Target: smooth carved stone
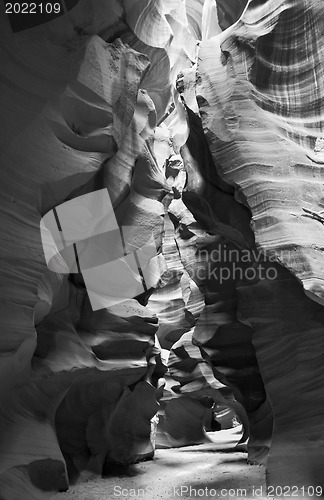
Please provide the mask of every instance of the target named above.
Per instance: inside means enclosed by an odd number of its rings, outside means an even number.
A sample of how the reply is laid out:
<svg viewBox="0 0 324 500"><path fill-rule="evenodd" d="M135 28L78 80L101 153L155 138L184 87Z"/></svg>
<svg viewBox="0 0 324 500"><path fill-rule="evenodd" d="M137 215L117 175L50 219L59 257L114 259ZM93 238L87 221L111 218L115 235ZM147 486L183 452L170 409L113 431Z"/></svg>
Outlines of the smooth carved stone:
<svg viewBox="0 0 324 500"><path fill-rule="evenodd" d="M201 349L201 357L208 361L213 368L213 374L216 379L231 388L244 410L237 404L236 409L244 422L247 431L242 439L246 441L250 428L251 438L248 448L250 461L265 463L269 448L269 438L272 428L272 414L270 409L267 418L262 417L264 425L264 436L255 423L261 418L261 408L265 400L265 393L252 341L253 330L238 320L236 283L247 273L256 268L255 258L259 255L253 245L254 239L249 226L249 211L234 199L234 189L220 178L213 163L198 117L188 109L190 132L186 146L181 149L188 177L187 190L183 192L182 200L205 231L215 236L212 240L201 236L194 253L189 253L184 242L188 242L199 234L196 227L191 223L191 239L185 240L178 236L178 245L185 267L203 292L206 305L197 322L192 335L192 342ZM187 384L186 391L197 391L199 375L193 371L194 361L191 353L192 349L183 338L182 345L187 355L181 355L179 342L173 347L172 352L177 352L183 358L181 363L187 363L187 367L180 368L181 372L174 373L174 364L170 357L169 366L173 377Z"/></svg>
<svg viewBox="0 0 324 500"><path fill-rule="evenodd" d="M100 475L104 470L108 471L112 463L117 463L125 465L135 462L153 453L154 449L150 439L151 435L151 420L157 412L158 406L155 396L155 389L148 382L139 382L133 377L135 383L131 390L128 386L131 378L120 371L114 375L110 374L105 377L97 378L97 384L91 383L91 378L76 383L59 409L56 416L56 424L59 440L68 468L70 480L77 481L84 471ZM74 415L77 407L79 409L78 416Z"/></svg>
<svg viewBox="0 0 324 500"><path fill-rule="evenodd" d="M235 186L236 198L250 209L252 214L252 226L258 249L276 260L282 267L271 262L265 265L267 269L273 268L271 278L236 285L239 291L238 316L253 328L253 342L260 371L274 416L272 441L267 468L267 484L282 485L323 485L320 470L324 463L320 445L323 435L321 412L321 397L312 384L323 379L323 371L315 361L320 350L321 307L308 299L323 304L323 255L321 251L323 235L321 213L323 197L322 186L322 173L316 163L318 140L322 135L322 121L319 89L323 74L321 59L322 43L322 31L318 23L323 15L323 5L318 1L279 2L251 2L239 21L223 33L200 44L196 93L203 126L218 173L224 181ZM302 418L302 407L308 409Z"/></svg>
<svg viewBox="0 0 324 500"><path fill-rule="evenodd" d="M162 282L149 299L148 305L151 311L157 315L159 319L159 327L157 334L161 346L165 349L170 349L174 343L179 339L184 332L189 330L195 322L194 317L187 308L183 291L183 284L186 279L185 273L174 238L174 227L169 217L165 216L164 234L162 251L166 261L167 270L162 276Z"/></svg>
<svg viewBox="0 0 324 500"><path fill-rule="evenodd" d="M239 297L239 309L242 319L254 328L253 344L256 350L260 368L274 416L274 425L271 445L267 468L268 479L270 484L280 485L293 483L301 487L311 485L324 486L319 468L323 466L323 459L319 444L323 434L323 425L321 417L322 403L321 397L316 396L316 388L323 383L323 373L321 360L323 317L322 307L305 296L302 287L286 269L277 266L278 278L274 280L263 280L253 284L245 283L238 287ZM274 317L273 308L277 311Z"/></svg>
<svg viewBox="0 0 324 500"><path fill-rule="evenodd" d="M306 157L314 150L317 137L322 137L318 85L323 78L318 47L322 34L318 24L321 14L319 1L278 2L278 10L273 9L268 2L254 9L252 3L236 26L218 37L207 41L200 46L199 81L196 94L201 95L200 108L204 129L209 142L213 158L224 180L238 186L238 195L252 212L253 228L258 246L268 254L273 254L302 281L306 294L314 300L322 301L322 279L323 257L320 250L323 236L321 222L304 213L303 208L321 211L323 198L321 169ZM296 24L296 31L287 27ZM224 86L224 81L229 81L230 85ZM306 56L305 47L309 47ZM254 24L253 33L250 28Z"/></svg>
<svg viewBox="0 0 324 500"><path fill-rule="evenodd" d="M250 426L247 414L240 401L243 398L236 394L236 400L233 396L232 391L237 392L236 382L232 383L228 381L227 377L213 365L207 354L201 348L194 345L196 342L193 340L194 328L191 331L183 335L180 340L173 345L170 355L168 364L170 373L173 379L179 382L179 386L172 387L173 391L179 394L188 395L197 399L208 396L212 399L215 404L230 408L237 414L243 425L243 434L239 442L245 443L249 436L249 430ZM232 388L229 391L228 387Z"/></svg>
<svg viewBox="0 0 324 500"><path fill-rule="evenodd" d="M103 316L92 311L80 276L68 278L47 269L40 234L40 220L43 215L62 202L110 185L113 202L119 205L119 223L127 222L140 228L136 235L139 240L148 232L156 234L157 246L161 240L164 210L160 200L165 190L163 176L151 166L154 158L144 162L146 173L136 174L132 188L132 173L137 158L145 152L146 142L156 124L156 112L152 100L140 86L149 65L148 58L117 40L107 43L97 35L101 31L114 32L114 24L123 11L121 5L104 2L80 2L74 10L51 23L32 29L13 34L1 6L1 107L5 120L1 144L3 175L1 190L2 231L1 235L2 283L6 291L1 304L1 349L3 360L1 364L1 457L0 496L6 500L21 498L41 500L51 491L66 489L72 476L88 468L100 471L108 453L111 460L129 462L152 454L151 419L158 410L154 384L165 371L155 344L156 318L135 300ZM84 431L103 414L103 422L84 439ZM105 441L102 436L111 416L110 433ZM90 400L96 415L86 413ZM119 166L128 155L128 163L116 173ZM108 387L113 378L118 390ZM69 408L71 399L79 403Z"/></svg>
<svg viewBox="0 0 324 500"><path fill-rule="evenodd" d="M210 440L206 432L205 423L210 428L210 421L212 417L212 410L206 407L197 400L187 396L182 397L170 400L165 409L165 416L161 418L158 428L158 443L159 447L178 447L209 442Z"/></svg>
<svg viewBox="0 0 324 500"><path fill-rule="evenodd" d="M145 54L150 62L150 66L141 83L141 88L147 91L154 103L158 121L160 120L165 112L171 96L170 75L170 60L167 52L164 48L152 47L144 43L135 36L132 32L129 31L122 34L121 38L124 43L128 45L141 54Z"/></svg>

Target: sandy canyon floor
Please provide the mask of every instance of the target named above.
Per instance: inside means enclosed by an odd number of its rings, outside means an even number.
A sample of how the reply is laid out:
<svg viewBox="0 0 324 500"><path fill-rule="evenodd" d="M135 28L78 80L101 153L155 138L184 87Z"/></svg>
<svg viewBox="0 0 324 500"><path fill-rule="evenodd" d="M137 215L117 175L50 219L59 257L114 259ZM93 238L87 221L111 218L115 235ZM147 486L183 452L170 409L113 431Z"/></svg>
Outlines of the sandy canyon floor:
<svg viewBox="0 0 324 500"><path fill-rule="evenodd" d="M267 498L265 493L265 467L247 465L247 454L243 452L235 452L234 447L239 438L236 428L208 434L213 442L200 445L169 449L161 449L157 450L153 461L142 462L126 469L115 469L108 477L89 480L85 483L72 486L68 492L54 495L51 500L100 500L137 499L152 500L184 498L188 499L203 498L262 500Z"/></svg>

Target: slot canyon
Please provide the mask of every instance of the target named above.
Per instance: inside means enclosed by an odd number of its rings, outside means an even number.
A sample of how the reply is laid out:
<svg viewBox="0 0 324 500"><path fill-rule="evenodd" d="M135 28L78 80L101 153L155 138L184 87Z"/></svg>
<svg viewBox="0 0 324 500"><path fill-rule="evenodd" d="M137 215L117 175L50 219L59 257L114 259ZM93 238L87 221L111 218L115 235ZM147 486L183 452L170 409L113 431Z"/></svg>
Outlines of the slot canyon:
<svg viewBox="0 0 324 500"><path fill-rule="evenodd" d="M8 12L8 3L0 3L1 209L0 452L0 500L63 500L72 487L137 464L154 471L156 454L167 451L186 468L186 448L209 445L218 435L229 436L232 452L240 455L248 468L264 475L267 488L298 498L323 497L324 479L324 130L324 3L320 0L62 0L35 4L35 9L55 8L57 12ZM213 484L218 485L216 466Z"/></svg>

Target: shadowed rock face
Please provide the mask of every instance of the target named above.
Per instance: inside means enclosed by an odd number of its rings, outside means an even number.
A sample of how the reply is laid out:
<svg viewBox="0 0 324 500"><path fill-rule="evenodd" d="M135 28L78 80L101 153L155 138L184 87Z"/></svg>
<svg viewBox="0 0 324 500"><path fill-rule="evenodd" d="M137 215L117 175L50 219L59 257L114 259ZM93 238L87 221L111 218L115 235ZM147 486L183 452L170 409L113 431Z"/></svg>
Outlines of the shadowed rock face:
<svg viewBox="0 0 324 500"><path fill-rule="evenodd" d="M55 19L32 27L11 23L0 5L1 131L1 268L0 495L3 500L40 500L67 488L69 483L109 469L111 463L127 464L154 456L153 422L159 407L167 366L174 381L169 405L163 401L163 429L169 444L176 446L205 440L206 417L212 411L201 403L207 399L234 409L244 423L250 462L267 464L268 485L323 486L323 287L323 178L322 83L323 76L322 3L315 0L221 1L80 0ZM156 249L153 284L137 297L126 293L114 305L93 310L83 272L69 273L48 227L42 234L41 219L63 203L106 189L119 227L133 227L127 243L138 249L151 235ZM47 267L47 254L57 256L60 270Z"/></svg>

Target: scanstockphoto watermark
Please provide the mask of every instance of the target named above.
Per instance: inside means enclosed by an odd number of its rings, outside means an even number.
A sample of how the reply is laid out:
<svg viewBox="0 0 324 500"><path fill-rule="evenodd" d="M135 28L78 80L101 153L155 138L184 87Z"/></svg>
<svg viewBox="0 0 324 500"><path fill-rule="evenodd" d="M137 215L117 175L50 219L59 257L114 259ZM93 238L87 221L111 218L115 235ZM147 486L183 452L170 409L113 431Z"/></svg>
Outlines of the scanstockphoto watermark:
<svg viewBox="0 0 324 500"><path fill-rule="evenodd" d="M244 249L240 250L236 248L230 248L225 245L221 245L211 250L203 249L199 251L199 260L205 264L198 267L196 274L199 280L212 279L217 281L221 284L229 280L239 281L273 280L277 278L278 274L276 264L278 258L274 255L266 255L256 249Z"/></svg>
<svg viewBox="0 0 324 500"><path fill-rule="evenodd" d="M186 485L182 485L180 486L175 486L163 488L159 488L151 486L148 486L136 488L123 488L120 486L115 486L113 493L114 497L125 498L147 498L149 495L154 496L160 496L163 498L182 498L180 497L189 498L233 498L235 499L248 498L248 493L246 488L223 488L219 489L206 487L202 487L198 488Z"/></svg>
<svg viewBox="0 0 324 500"><path fill-rule="evenodd" d="M270 500L281 498L298 498L296 499L322 497L323 493L323 489L321 485L297 486L292 485L272 486L259 485L246 488L225 488L201 487L194 487L187 485L171 486L166 488L148 485L136 488L125 488L115 485L113 492L113 498L141 498L145 499L153 496L157 496L161 498L220 498L228 499L231 498L238 500L249 500L258 499L261 497Z"/></svg>

